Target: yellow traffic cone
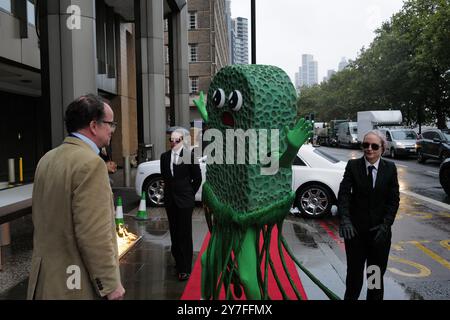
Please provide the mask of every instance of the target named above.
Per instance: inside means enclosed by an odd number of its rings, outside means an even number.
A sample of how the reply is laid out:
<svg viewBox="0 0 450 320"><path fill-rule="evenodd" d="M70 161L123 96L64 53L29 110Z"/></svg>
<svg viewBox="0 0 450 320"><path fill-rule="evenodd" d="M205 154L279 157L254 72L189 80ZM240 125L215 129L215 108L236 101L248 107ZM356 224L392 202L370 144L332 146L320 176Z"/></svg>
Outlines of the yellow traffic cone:
<svg viewBox="0 0 450 320"><path fill-rule="evenodd" d="M146 208L146 195L144 191L143 190L141 197L139 208L137 214L135 218L139 220L147 220L149 219Z"/></svg>

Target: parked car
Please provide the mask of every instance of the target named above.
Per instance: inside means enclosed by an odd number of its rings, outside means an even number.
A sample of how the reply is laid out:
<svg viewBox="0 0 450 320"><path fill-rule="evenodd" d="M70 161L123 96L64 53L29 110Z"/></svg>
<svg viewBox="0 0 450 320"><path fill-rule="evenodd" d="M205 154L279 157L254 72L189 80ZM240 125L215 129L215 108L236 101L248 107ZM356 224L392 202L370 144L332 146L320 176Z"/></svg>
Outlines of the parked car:
<svg viewBox="0 0 450 320"><path fill-rule="evenodd" d="M292 185L292 190L296 191L296 197L294 206L298 208L302 216L318 218L329 214L333 205L336 205L339 186L344 174L346 163L338 160L320 149L308 144L301 147L293 164ZM148 201L150 205L160 207L164 205L164 184L160 172L160 164L158 160L141 163L138 167L137 171L135 184L136 194L141 195L142 191L146 191ZM206 157L200 158L200 165L203 181L205 181L206 173ZM195 197L196 201L201 201L201 192L202 188L201 186Z"/></svg>
<svg viewBox="0 0 450 320"><path fill-rule="evenodd" d="M440 183L442 187L449 197L450 195L450 158L448 158L442 162L440 167L439 176Z"/></svg>
<svg viewBox="0 0 450 320"><path fill-rule="evenodd" d="M419 163L424 163L427 159L432 158L444 161L445 159L450 157L450 130L448 129L438 130L440 129L430 129L426 130L421 134L416 142L416 146L417 158Z"/></svg>
<svg viewBox="0 0 450 320"><path fill-rule="evenodd" d="M401 128L380 128L379 130L386 136L387 144L386 150L383 154L384 156L388 155L392 158L395 158L399 156L403 156L416 155L416 150L415 146L416 144L417 136L416 132L411 129Z"/></svg>

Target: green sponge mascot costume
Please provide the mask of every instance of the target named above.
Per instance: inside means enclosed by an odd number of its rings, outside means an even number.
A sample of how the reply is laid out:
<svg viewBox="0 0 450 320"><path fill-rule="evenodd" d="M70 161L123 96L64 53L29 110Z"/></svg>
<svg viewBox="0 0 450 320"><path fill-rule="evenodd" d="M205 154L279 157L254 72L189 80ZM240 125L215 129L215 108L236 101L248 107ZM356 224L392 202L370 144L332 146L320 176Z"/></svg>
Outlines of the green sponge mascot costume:
<svg viewBox="0 0 450 320"><path fill-rule="evenodd" d="M204 184L202 197L211 234L210 242L202 257L202 299L217 299L223 286L227 299L232 299L231 287L237 297L241 296L243 287L247 299L270 299L268 292L268 271L269 265L283 297L288 298L277 275L278 270L274 270L269 250L272 230L275 224L278 228L278 243L280 256L284 269L298 298L301 297L290 276L285 264L282 247L284 247L300 268L332 299L339 299L315 278L292 255L282 235L282 224L292 205L296 194L291 190L292 176L291 165L299 149L311 135L311 123L302 119L296 121L296 92L287 74L277 67L265 65L233 65L222 68L216 75L210 86L206 105L202 91L199 99L194 101L207 127L219 130L225 138L227 129L246 131L250 129L257 130L266 129L266 141L258 141L258 148L264 142L270 145L274 129L278 134L279 152L266 155L280 164L272 174L262 174L267 167L267 163L249 161L250 157L246 151L245 164L240 164L235 153L232 164L207 163L206 180ZM249 150L249 139L244 139L245 150ZM224 155L229 151L224 142L222 151ZM260 246L260 234L264 240Z"/></svg>

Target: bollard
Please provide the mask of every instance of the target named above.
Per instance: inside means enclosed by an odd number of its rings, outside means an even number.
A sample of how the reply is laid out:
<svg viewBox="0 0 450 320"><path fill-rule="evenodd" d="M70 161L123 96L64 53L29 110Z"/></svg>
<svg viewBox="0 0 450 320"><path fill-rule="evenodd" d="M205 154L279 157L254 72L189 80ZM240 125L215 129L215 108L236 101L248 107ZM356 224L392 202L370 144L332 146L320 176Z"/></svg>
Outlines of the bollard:
<svg viewBox="0 0 450 320"><path fill-rule="evenodd" d="M23 160L21 156L19 159L19 183L22 184L23 184Z"/></svg>
<svg viewBox="0 0 450 320"><path fill-rule="evenodd" d="M10 230L10 225L9 223L5 223L0 225L0 246L5 246L9 245L11 241Z"/></svg>
<svg viewBox="0 0 450 320"><path fill-rule="evenodd" d="M15 159L11 158L9 159L8 160L8 167L9 179L9 183L10 185L14 185L15 183Z"/></svg>

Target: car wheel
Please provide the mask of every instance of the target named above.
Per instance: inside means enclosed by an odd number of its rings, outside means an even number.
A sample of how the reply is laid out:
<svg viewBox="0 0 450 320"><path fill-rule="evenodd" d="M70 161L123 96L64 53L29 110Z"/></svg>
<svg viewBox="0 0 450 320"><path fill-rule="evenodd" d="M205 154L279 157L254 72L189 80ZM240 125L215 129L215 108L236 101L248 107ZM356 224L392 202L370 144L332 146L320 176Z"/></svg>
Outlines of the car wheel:
<svg viewBox="0 0 450 320"><path fill-rule="evenodd" d="M149 205L153 207L163 207L164 205L164 182L161 176L152 176L154 177L147 178L143 186L143 190L144 192L145 190L147 199L146 200Z"/></svg>
<svg viewBox="0 0 450 320"><path fill-rule="evenodd" d="M312 218L320 218L330 213L332 205L332 197L331 193L325 186L318 184L313 184L300 188L297 192L296 205L300 212L303 217Z"/></svg>
<svg viewBox="0 0 450 320"><path fill-rule="evenodd" d="M425 163L426 159L422 153L422 151L418 150L417 153L417 159L419 163Z"/></svg>
<svg viewBox="0 0 450 320"><path fill-rule="evenodd" d="M396 158L396 156L395 149L393 148L391 148L390 152L390 156L392 159Z"/></svg>

